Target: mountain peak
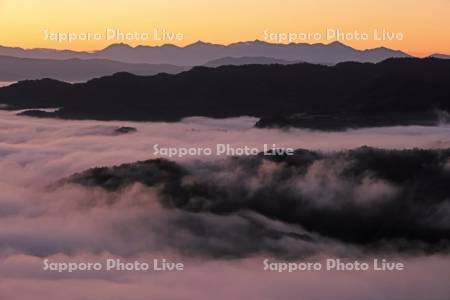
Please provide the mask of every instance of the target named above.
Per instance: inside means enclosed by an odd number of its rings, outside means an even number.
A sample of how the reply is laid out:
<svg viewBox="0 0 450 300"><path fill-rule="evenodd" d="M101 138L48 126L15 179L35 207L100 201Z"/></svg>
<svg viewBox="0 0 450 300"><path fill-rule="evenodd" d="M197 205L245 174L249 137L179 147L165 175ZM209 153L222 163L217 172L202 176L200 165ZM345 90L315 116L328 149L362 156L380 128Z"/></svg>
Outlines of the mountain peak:
<svg viewBox="0 0 450 300"><path fill-rule="evenodd" d="M450 59L450 55L446 54L439 53L435 53L429 56L430 57L444 59Z"/></svg>
<svg viewBox="0 0 450 300"><path fill-rule="evenodd" d="M192 47L207 46L211 46L215 44L205 42L201 40L199 40L195 42L186 46L187 47Z"/></svg>
<svg viewBox="0 0 450 300"><path fill-rule="evenodd" d="M258 39L251 41L243 41L230 44L229 46L244 46L261 45L268 45L270 44L266 42ZM275 45L277 44L272 44Z"/></svg>
<svg viewBox="0 0 450 300"><path fill-rule="evenodd" d="M346 45L339 41L334 41L330 43L328 44L330 45L343 46L347 46Z"/></svg>
<svg viewBox="0 0 450 300"><path fill-rule="evenodd" d="M336 48L355 49L339 41L334 41L328 44L325 44L325 46L330 46Z"/></svg>
<svg viewBox="0 0 450 300"><path fill-rule="evenodd" d="M114 43L116 44L112 44L104 48L103 50L116 49L133 49L133 47L125 43Z"/></svg>

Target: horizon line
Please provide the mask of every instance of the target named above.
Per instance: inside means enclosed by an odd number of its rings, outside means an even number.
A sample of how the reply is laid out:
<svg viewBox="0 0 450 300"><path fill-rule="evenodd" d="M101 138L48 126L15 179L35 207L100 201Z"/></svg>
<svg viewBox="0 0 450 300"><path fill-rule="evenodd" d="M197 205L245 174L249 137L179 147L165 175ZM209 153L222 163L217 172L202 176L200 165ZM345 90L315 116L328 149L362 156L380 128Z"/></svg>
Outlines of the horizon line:
<svg viewBox="0 0 450 300"><path fill-rule="evenodd" d="M297 43L293 42L287 43L273 43L259 39L239 41L224 44L204 41L200 39L196 41L182 46L171 43L167 43L159 45L153 45L141 44L133 46L124 42L112 43L104 47L90 50L76 50L68 48L61 49L41 47L31 47L31 48L1 44L0 43L0 48L7 48L18 49L26 51L35 50L49 50L61 52L67 51L79 53L86 53L90 54L102 51L112 46L123 45L133 49L141 47L151 48L174 47L182 49L198 44L227 47L238 44L250 43L254 43L258 42L273 46L285 46L294 45L298 46L302 45L307 46L329 46L335 44L341 45L358 51L366 51L378 49L386 49L400 52L413 57L428 57L434 55L450 55L450 53L445 53L437 51L431 51L426 54L422 52L413 54L404 50L395 48L390 48L385 46L381 46L370 48L359 48L351 46L340 41L332 41L329 43L325 43L319 42L315 43L301 42Z"/></svg>
<svg viewBox="0 0 450 300"><path fill-rule="evenodd" d="M81 53L93 53L101 51L113 46L122 45L126 46L130 48L135 49L141 47L151 48L174 47L182 49L198 44L227 47L238 44L253 43L262 43L273 46L285 46L294 45L298 46L302 45L307 46L329 46L335 44L341 45L355 50L361 51L365 51L379 49L385 49L402 52L408 55L415 56L403 50L391 48L384 46L375 47L371 48L357 48L344 43L340 41L332 41L329 43L324 43L320 42L316 43L301 42L297 43L293 42L289 43L273 43L258 39L253 40L239 41L224 44L216 43L199 40L182 46L170 43L167 43L159 45L152 45L140 44L135 46L122 42L116 43L112 43L104 47L95 49L87 50L76 50L68 48L60 49L55 48L39 47L31 47L31 48L1 44L0 43L0 47L24 50L52 50L61 52L66 51ZM442 54L447 55L446 53L434 52L429 55L438 54Z"/></svg>

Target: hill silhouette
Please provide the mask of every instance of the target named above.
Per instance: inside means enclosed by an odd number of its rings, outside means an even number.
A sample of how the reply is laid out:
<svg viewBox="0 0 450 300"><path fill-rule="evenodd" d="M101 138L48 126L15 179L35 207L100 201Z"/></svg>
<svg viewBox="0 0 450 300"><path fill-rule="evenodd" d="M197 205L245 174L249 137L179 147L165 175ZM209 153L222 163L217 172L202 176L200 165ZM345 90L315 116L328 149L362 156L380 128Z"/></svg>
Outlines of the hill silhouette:
<svg viewBox="0 0 450 300"><path fill-rule="evenodd" d="M314 122L286 125L314 128L330 128L431 123L431 111L450 112L450 61L431 58L424 59L404 58L387 60L377 64L365 63L342 63L335 66L314 65L305 63L290 65L262 65L224 66L216 68L199 67L177 74L160 74L152 76L138 76L127 73L120 73L78 84L69 84L48 79L36 81L25 81L0 89L0 102L14 109L61 107L57 112L27 112L28 115L80 119L158 121L176 121L187 116L202 116L220 118L248 115L264 118L258 125L262 127L284 125L266 121L293 115L310 116L333 116L333 122L326 126L318 119ZM348 115L355 119L354 124L348 124Z"/></svg>

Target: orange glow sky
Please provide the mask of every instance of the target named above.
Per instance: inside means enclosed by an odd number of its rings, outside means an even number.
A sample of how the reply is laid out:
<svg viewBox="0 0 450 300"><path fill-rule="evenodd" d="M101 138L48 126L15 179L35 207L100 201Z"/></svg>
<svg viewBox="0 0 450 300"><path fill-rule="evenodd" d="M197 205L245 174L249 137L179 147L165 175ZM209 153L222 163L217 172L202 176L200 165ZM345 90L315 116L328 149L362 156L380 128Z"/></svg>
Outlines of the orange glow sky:
<svg viewBox="0 0 450 300"><path fill-rule="evenodd" d="M47 29L51 32L106 33L106 28L117 28L123 32L149 32L150 39L145 41L134 40L125 42L134 46L141 44L154 45L169 43L184 45L200 40L214 43L227 44L238 41L264 40L264 30L275 33L319 32L323 34L321 42L328 43L332 41L325 39L327 28L338 29L344 32L366 32L370 34L369 40L340 40L346 44L361 49L384 46L405 51L411 54L420 56L438 52L450 54L450 0L318 0L146 0L0 0L0 45L28 48L47 48L85 50L95 50L120 41L103 39L87 41L61 42L45 40L43 31ZM179 41L155 41L152 37L154 28L183 34L183 39ZM390 32L401 32L404 36L403 40L379 41L373 39L373 29L384 29Z"/></svg>

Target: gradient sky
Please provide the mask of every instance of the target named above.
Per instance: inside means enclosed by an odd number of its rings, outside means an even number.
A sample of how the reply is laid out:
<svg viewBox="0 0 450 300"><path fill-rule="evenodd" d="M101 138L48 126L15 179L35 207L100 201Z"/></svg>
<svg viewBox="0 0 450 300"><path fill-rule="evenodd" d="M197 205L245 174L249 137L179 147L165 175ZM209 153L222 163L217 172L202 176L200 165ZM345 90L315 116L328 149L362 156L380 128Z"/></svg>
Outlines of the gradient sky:
<svg viewBox="0 0 450 300"><path fill-rule="evenodd" d="M98 40L71 42L73 43L44 40L43 30L47 29L52 32L94 32L105 33L107 28L117 28L124 32L150 32L150 39L146 41L128 41L127 43L134 46L139 44L154 45L169 43L184 45L200 40L215 43L228 44L233 42L259 39L264 40L264 30L278 33L301 32L322 32L324 37L320 42L329 43L325 38L326 28L339 29L345 32L369 32L371 37L366 41L340 41L359 49L383 46L402 50L415 55L425 55L438 52L450 54L450 0L345 0L341 1L331 0L203 0L116 0L0 0L0 45L28 48L42 47L48 48L84 50L93 50L102 48L117 41ZM152 39L153 28L182 33L184 37L181 41L156 41ZM387 41L377 41L373 39L372 30L384 28L390 32L400 32L404 34L403 40Z"/></svg>

